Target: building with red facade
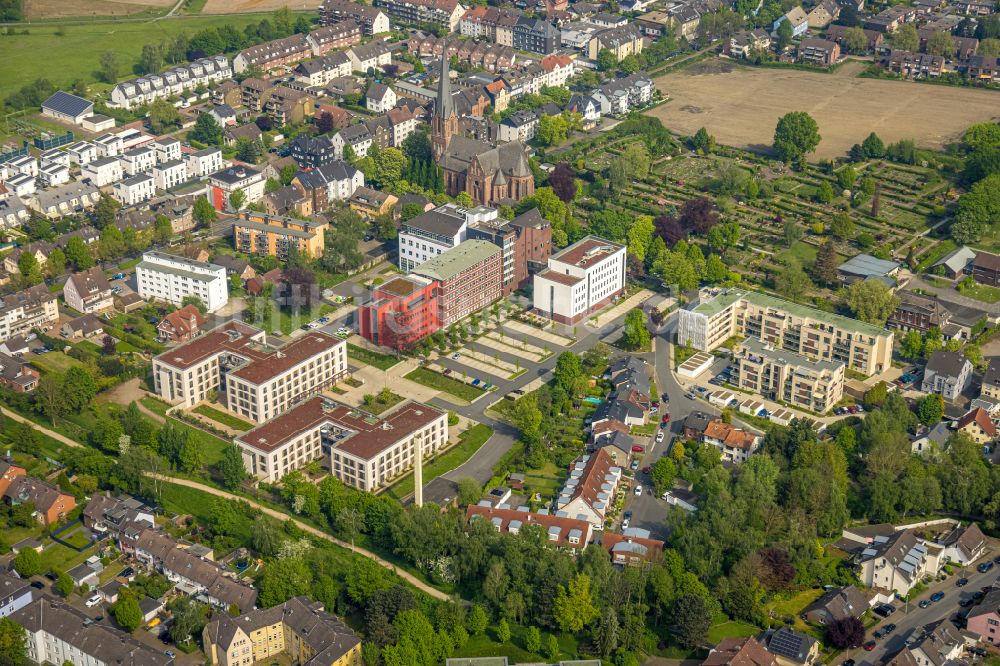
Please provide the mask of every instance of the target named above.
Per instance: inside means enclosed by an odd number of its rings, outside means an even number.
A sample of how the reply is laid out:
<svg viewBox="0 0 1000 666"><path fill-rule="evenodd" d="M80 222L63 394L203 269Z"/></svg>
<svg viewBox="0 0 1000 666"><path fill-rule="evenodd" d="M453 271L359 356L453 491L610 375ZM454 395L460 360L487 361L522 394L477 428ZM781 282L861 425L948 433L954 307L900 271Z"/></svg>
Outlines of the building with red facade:
<svg viewBox="0 0 1000 666"><path fill-rule="evenodd" d="M439 330L437 290L436 282L417 275L403 275L373 288L370 301L359 308L359 327L361 336L374 344L399 350L411 349L417 342Z"/></svg>

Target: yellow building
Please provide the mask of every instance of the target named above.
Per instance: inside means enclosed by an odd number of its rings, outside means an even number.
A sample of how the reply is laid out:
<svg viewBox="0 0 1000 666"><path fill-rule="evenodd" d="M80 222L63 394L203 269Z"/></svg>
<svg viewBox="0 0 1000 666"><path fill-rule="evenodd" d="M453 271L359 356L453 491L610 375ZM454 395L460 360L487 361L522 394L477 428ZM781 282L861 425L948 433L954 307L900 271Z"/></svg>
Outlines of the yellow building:
<svg viewBox="0 0 1000 666"><path fill-rule="evenodd" d="M734 348L733 355L736 367L734 382L739 388L751 391L766 398L823 414L833 407L842 399L846 367L840 362L814 360L794 352L773 348L754 338L748 338Z"/></svg>
<svg viewBox="0 0 1000 666"><path fill-rule="evenodd" d="M295 597L276 607L255 610L237 617L221 614L203 629L204 648L213 666L249 666L284 654L290 657L294 666L362 666L361 639L338 618L326 612L321 604L304 597Z"/></svg>
<svg viewBox="0 0 1000 666"><path fill-rule="evenodd" d="M322 257L325 245L325 232L328 226L326 222L320 222L253 212L243 212L234 223L234 248L242 253L274 256L283 260L287 259L290 248L295 248L299 254L313 258Z"/></svg>
<svg viewBox="0 0 1000 666"><path fill-rule="evenodd" d="M602 30L594 34L588 45L588 58L596 59L600 51L605 48L611 51L618 62L630 55L638 55L642 51L643 39L638 27L632 24L628 24L623 26Z"/></svg>

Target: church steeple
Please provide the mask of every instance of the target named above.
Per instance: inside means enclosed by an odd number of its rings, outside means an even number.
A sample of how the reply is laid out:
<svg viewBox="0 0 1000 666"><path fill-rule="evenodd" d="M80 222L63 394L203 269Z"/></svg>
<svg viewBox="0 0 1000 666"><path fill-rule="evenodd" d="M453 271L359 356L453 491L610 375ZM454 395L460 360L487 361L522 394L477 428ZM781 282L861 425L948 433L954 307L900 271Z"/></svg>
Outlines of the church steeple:
<svg viewBox="0 0 1000 666"><path fill-rule="evenodd" d="M452 138L458 131L458 120L455 110L450 86L449 69L449 60L446 51L442 56L437 100L432 124L432 148L435 161L439 160L446 151Z"/></svg>

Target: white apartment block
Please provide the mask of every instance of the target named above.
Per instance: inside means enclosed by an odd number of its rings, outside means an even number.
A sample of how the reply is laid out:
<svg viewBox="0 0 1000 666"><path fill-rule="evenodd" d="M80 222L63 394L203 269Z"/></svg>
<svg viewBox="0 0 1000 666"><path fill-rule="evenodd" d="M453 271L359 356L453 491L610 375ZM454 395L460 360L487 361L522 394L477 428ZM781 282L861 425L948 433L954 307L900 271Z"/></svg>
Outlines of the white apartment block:
<svg viewBox="0 0 1000 666"><path fill-rule="evenodd" d="M180 307L184 298L190 296L198 297L211 313L228 303L228 282L225 268L221 266L155 251L145 252L142 261L136 266L136 273L139 295L146 299L157 299Z"/></svg>
<svg viewBox="0 0 1000 666"><path fill-rule="evenodd" d="M220 150L216 148L207 148L196 152L188 154L184 158L187 165L188 176L192 178L199 177L205 177L222 169L223 165L222 155Z"/></svg>
<svg viewBox="0 0 1000 666"><path fill-rule="evenodd" d="M70 175L69 168L63 164L53 163L46 163L40 169L38 179L44 187L53 187L65 184L70 181Z"/></svg>
<svg viewBox="0 0 1000 666"><path fill-rule="evenodd" d="M138 147L127 150L122 154L121 158L124 172L130 176L134 176L140 173L148 173L157 163L157 154L153 147Z"/></svg>
<svg viewBox="0 0 1000 666"><path fill-rule="evenodd" d="M97 159L97 149L94 144L84 141L80 141L67 146L66 153L70 156L71 161L83 166L96 159Z"/></svg>
<svg viewBox="0 0 1000 666"><path fill-rule="evenodd" d="M498 210L482 206L465 208L449 203L422 214L403 223L398 236L399 248L399 268L405 272L409 272L419 265L457 246L467 239L467 229L471 225L497 220Z"/></svg>
<svg viewBox="0 0 1000 666"><path fill-rule="evenodd" d="M217 210L229 212L235 212L230 199L233 192L240 190L245 196L244 206L261 200L265 194L266 179L261 171L242 167L235 167L214 173L208 177L208 199Z"/></svg>
<svg viewBox="0 0 1000 666"><path fill-rule="evenodd" d="M294 404L329 387L345 375L348 370L345 341L314 330L279 348L268 347L263 330L238 322L232 321L158 356L153 361L154 384L158 395L170 402L190 407L205 399L211 391L219 391L228 409L256 423L263 423L281 414ZM254 444L264 445L258 436Z"/></svg>
<svg viewBox="0 0 1000 666"><path fill-rule="evenodd" d="M188 180L187 163L177 158L176 160L162 162L153 169L153 176L157 190L168 190L178 186L184 183Z"/></svg>
<svg viewBox="0 0 1000 666"><path fill-rule="evenodd" d="M70 167L72 162L71 157L68 153L58 149L54 148L43 152L39 157L42 168L47 164L60 164L67 167Z"/></svg>
<svg viewBox="0 0 1000 666"><path fill-rule="evenodd" d="M7 169L16 173L32 177L37 177L39 172L39 165L38 160L33 157L27 156L21 156L8 161L6 164Z"/></svg>
<svg viewBox="0 0 1000 666"><path fill-rule="evenodd" d="M117 182L114 185L112 195L124 206L133 206L153 198L156 188L153 176L142 173Z"/></svg>
<svg viewBox="0 0 1000 666"><path fill-rule="evenodd" d="M25 197L35 193L37 186L35 177L20 173L17 173L6 178L4 182L5 188L20 197Z"/></svg>
<svg viewBox="0 0 1000 666"><path fill-rule="evenodd" d="M121 161L116 157L109 156L95 159L85 164L82 168L82 177L90 180L96 187L102 187L122 180L124 176L124 172Z"/></svg>
<svg viewBox="0 0 1000 666"><path fill-rule="evenodd" d="M182 157L180 140L171 138L162 138L154 141L151 145L156 154L157 163L162 164L162 163L181 159Z"/></svg>
<svg viewBox="0 0 1000 666"><path fill-rule="evenodd" d="M238 438L234 441L242 450L247 473L262 481L274 483L290 472L300 468L315 460L326 460L334 476L350 487L369 492L375 491L414 467L419 446L426 461L448 442L447 412L419 403L408 403L382 418L318 395Z"/></svg>
<svg viewBox="0 0 1000 666"><path fill-rule="evenodd" d="M46 329L59 320L59 316L57 304L57 295L49 292L47 286L42 283L33 287L0 298L0 340L6 340L13 336L29 334L34 327Z"/></svg>
<svg viewBox="0 0 1000 666"><path fill-rule="evenodd" d="M125 150L123 137L117 134L108 133L100 136L94 139L96 149L98 157L112 157L117 156Z"/></svg>
<svg viewBox="0 0 1000 666"><path fill-rule="evenodd" d="M624 292L626 267L626 246L592 236L587 237L551 256L548 261L548 267L534 276L533 282L534 308L540 314L565 324L574 324L608 304L617 296Z"/></svg>
<svg viewBox="0 0 1000 666"><path fill-rule="evenodd" d="M199 86L208 86L212 83L231 79L233 72L229 59L222 55L216 55L169 69L161 73L149 75L117 84L112 90L108 102L109 107L127 109L148 104L158 99L165 99L192 91Z"/></svg>

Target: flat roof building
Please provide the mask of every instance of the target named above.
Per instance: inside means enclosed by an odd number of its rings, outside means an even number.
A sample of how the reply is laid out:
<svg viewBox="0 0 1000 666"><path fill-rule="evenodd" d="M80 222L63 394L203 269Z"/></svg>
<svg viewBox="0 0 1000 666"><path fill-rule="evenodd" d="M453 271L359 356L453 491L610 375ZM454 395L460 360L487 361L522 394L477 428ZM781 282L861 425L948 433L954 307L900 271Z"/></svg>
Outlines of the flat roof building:
<svg viewBox="0 0 1000 666"><path fill-rule="evenodd" d="M733 382L739 388L751 391L766 398L810 411L825 413L838 403L843 395L845 364L838 361L813 360L802 354L782 349L776 349L755 338L748 338L734 348L733 356L736 361L736 369Z"/></svg>
<svg viewBox="0 0 1000 666"><path fill-rule="evenodd" d="M585 317L595 313L608 304L625 290L626 258L626 246L593 236L587 237L551 256L548 260L548 268L534 275L533 307L540 314L565 324L575 324Z"/></svg>
<svg viewBox="0 0 1000 666"><path fill-rule="evenodd" d="M208 311L212 312L224 306L228 301L228 288L226 272L224 267L179 256L156 251L143 253L143 259L136 267L136 275L138 286L138 293L144 298L164 301L180 307L184 299L191 296L199 298Z"/></svg>
<svg viewBox="0 0 1000 666"><path fill-rule="evenodd" d="M488 306L500 298L502 294L502 250L491 242L479 240L468 240L414 268L413 273L437 283L438 319L441 327L446 327Z"/></svg>
<svg viewBox="0 0 1000 666"><path fill-rule="evenodd" d="M253 212L242 212L233 224L235 248L242 253L274 256L283 261L288 259L291 252L311 258L318 258L322 256L325 245L325 232L328 226L326 222L299 219Z"/></svg>

